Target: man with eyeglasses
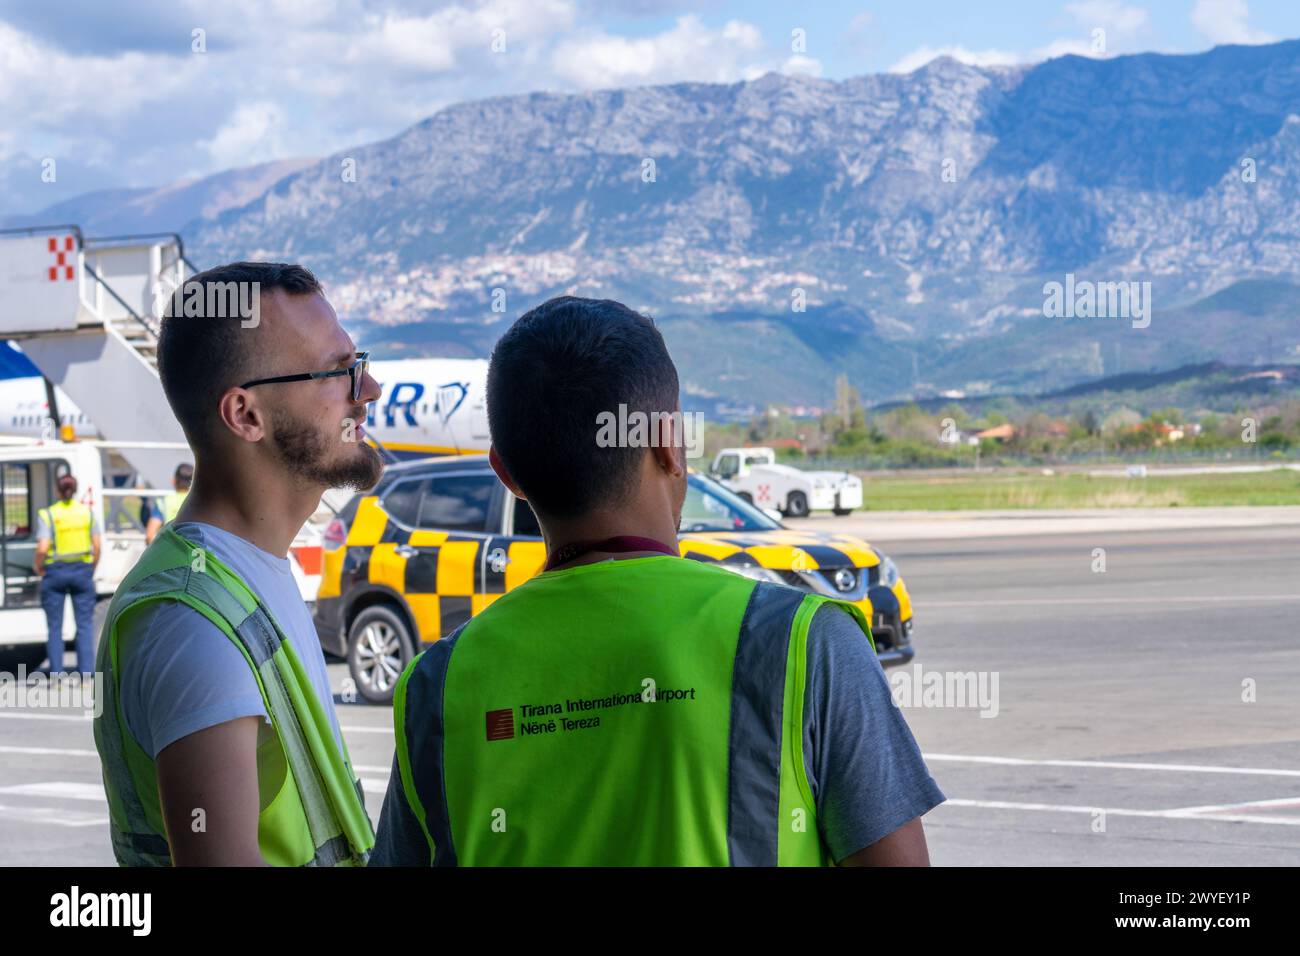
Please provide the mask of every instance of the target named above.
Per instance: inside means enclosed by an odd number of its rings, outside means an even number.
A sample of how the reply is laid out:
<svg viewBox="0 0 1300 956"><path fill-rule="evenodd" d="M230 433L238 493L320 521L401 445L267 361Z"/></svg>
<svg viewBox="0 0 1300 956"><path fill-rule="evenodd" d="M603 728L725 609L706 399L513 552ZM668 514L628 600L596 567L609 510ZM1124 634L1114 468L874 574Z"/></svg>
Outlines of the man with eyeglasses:
<svg viewBox="0 0 1300 956"><path fill-rule="evenodd" d="M108 800L113 852L121 865L364 865L375 837L341 733L319 641L291 570L288 548L327 488L373 488L383 471L377 451L363 441L367 406L381 391L368 372L368 353L357 351L311 272L298 265L240 262L202 272L186 282L186 307L163 318L157 361L164 391L194 453L194 482L173 521L165 524L114 596L100 643L97 670L103 673L103 709L94 726ZM255 322L228 305L256 302Z"/></svg>

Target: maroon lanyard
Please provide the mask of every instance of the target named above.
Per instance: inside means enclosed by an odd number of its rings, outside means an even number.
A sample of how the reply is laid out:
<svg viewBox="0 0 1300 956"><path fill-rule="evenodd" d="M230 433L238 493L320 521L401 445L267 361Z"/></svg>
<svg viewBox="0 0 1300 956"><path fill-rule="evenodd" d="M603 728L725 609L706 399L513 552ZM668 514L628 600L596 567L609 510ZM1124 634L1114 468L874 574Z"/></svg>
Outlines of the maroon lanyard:
<svg viewBox="0 0 1300 956"><path fill-rule="evenodd" d="M657 540L639 536L619 535L597 541L575 542L561 546L549 555L543 571L548 571L561 564L565 564L591 552L603 552L618 553L644 551L655 551L668 555L679 557L681 553Z"/></svg>

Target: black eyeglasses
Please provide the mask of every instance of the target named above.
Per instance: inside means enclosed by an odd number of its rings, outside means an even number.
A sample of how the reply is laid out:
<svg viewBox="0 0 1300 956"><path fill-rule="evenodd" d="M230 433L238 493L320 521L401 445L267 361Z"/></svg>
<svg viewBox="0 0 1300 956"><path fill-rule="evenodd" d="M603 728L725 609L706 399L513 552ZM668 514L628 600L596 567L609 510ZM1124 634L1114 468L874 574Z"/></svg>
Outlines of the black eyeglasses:
<svg viewBox="0 0 1300 956"><path fill-rule="evenodd" d="M346 375L350 376L351 389L350 394L351 401L355 403L359 401L362 380L368 369L370 351L357 351L354 365L344 368L326 371L272 377L250 381L239 387L248 389L257 385L312 380Z"/></svg>

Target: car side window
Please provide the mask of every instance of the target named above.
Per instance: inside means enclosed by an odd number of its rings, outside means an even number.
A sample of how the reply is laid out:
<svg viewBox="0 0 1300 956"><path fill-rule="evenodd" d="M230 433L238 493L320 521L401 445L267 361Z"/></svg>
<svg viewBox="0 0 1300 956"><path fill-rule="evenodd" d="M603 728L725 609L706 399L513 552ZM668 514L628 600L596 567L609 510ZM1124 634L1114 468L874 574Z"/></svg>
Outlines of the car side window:
<svg viewBox="0 0 1300 956"><path fill-rule="evenodd" d="M30 466L25 463L3 464L0 476L0 486L3 490L3 538L7 540L22 540L32 536L32 524L30 482Z"/></svg>
<svg viewBox="0 0 1300 956"><path fill-rule="evenodd" d="M540 527L532 508L526 500L515 498L513 532L513 536L523 536L542 537Z"/></svg>
<svg viewBox="0 0 1300 956"><path fill-rule="evenodd" d="M721 458L719 464L719 474L721 477L728 478L736 475L738 468L738 456L734 455L726 455Z"/></svg>
<svg viewBox="0 0 1300 956"><path fill-rule="evenodd" d="M681 512L680 530L684 532L696 532L712 530L734 530L737 522L724 503L706 493L691 481L687 487Z"/></svg>
<svg viewBox="0 0 1300 956"><path fill-rule="evenodd" d="M396 483L384 496L382 502L383 508L391 517L408 526L416 526L422 493L430 482L426 479L413 479Z"/></svg>
<svg viewBox="0 0 1300 956"><path fill-rule="evenodd" d="M435 476L429 479L421 502L417 526L426 529L483 533L487 531L488 514L498 479L493 475L457 475L445 477Z"/></svg>

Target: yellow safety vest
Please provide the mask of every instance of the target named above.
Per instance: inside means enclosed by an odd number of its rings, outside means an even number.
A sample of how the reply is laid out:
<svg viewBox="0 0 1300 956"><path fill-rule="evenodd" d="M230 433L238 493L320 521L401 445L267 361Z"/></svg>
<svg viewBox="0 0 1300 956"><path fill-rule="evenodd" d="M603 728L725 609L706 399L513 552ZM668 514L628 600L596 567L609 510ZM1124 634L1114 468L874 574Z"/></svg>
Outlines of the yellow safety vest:
<svg viewBox="0 0 1300 956"><path fill-rule="evenodd" d="M53 537L51 553L47 562L80 562L89 563L93 561L92 546L93 515L90 506L69 499L59 501L39 512L52 531Z"/></svg>
<svg viewBox="0 0 1300 956"><path fill-rule="evenodd" d="M129 612L157 601L176 601L191 607L217 626L242 654L252 670L275 733L256 753L259 798L258 841L263 858L271 865L364 866L374 843L374 831L364 805L364 794L345 747L338 747L327 714L297 653L268 610L242 580L212 554L170 529L164 529L121 583L110 606L98 649L96 669L102 674L102 709L92 724L109 808L109 828L116 860L123 866L164 866L172 863L159 794L155 761L140 746L126 725L120 693L120 674L131 649ZM202 574L194 572L193 555L205 554Z"/></svg>
<svg viewBox="0 0 1300 956"><path fill-rule="evenodd" d="M163 517L164 523L172 521L178 512L189 491L184 492L173 492L166 495L163 500Z"/></svg>

